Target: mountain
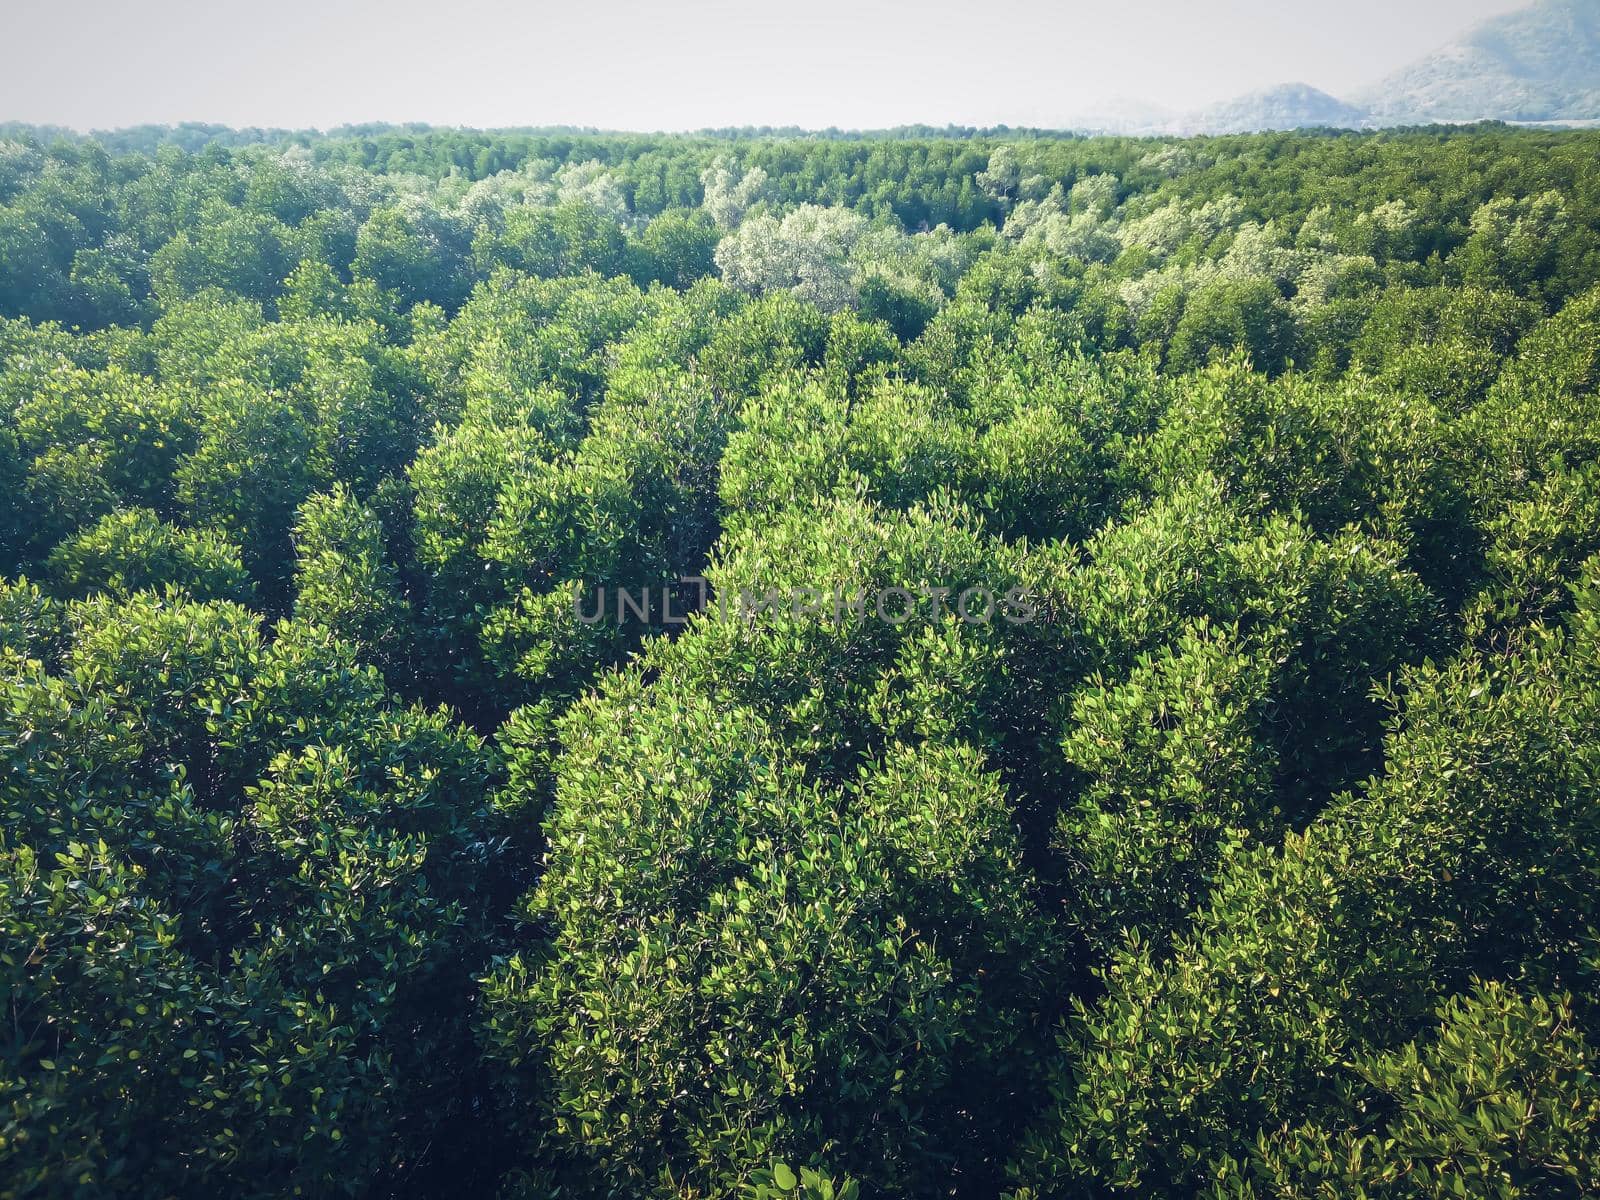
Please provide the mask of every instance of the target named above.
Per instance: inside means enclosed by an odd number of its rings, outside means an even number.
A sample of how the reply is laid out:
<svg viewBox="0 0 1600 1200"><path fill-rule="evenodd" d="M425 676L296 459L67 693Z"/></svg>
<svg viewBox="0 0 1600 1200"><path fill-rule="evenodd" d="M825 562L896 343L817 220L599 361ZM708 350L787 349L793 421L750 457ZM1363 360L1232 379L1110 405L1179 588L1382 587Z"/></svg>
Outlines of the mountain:
<svg viewBox="0 0 1600 1200"><path fill-rule="evenodd" d="M1255 92L1175 118L1125 107L1123 120L1076 121L1075 126L1103 132L1194 135L1321 127L1351 128L1492 120L1524 122L1600 121L1600 0L1541 0L1530 7L1491 19L1345 101L1301 82Z"/></svg>
<svg viewBox="0 0 1600 1200"><path fill-rule="evenodd" d="M1353 99L1371 113L1372 123L1384 125L1476 120L1541 121L1600 118L1600 0L1543 0L1532 7L1488 20L1455 41L1400 70Z"/></svg>
<svg viewBox="0 0 1600 1200"><path fill-rule="evenodd" d="M1111 135L1142 135L1165 128L1173 122L1176 114L1155 104L1125 97L1117 97L1090 111L1076 113L1064 126L1081 132Z"/></svg>
<svg viewBox="0 0 1600 1200"><path fill-rule="evenodd" d="M1354 128L1366 124L1366 114L1329 94L1303 83L1289 83L1254 92L1198 110L1180 114L1130 100L1104 105L1099 111L1077 115L1067 126L1084 133L1120 135L1170 135L1220 134L1319 127Z"/></svg>
<svg viewBox="0 0 1600 1200"><path fill-rule="evenodd" d="M1356 128L1367 122L1367 113L1305 83L1289 83L1245 95L1187 115L1176 122L1183 133L1220 134L1319 127Z"/></svg>

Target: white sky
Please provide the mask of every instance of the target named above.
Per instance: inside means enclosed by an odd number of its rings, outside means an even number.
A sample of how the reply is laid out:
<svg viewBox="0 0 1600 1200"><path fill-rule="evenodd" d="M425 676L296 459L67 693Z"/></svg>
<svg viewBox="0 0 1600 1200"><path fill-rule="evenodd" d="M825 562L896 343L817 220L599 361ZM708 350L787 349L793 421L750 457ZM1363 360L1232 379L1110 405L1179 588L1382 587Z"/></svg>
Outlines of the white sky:
<svg viewBox="0 0 1600 1200"><path fill-rule="evenodd" d="M884 0L455 0L277 0L269 4L218 0L0 0L0 118L90 128L195 120L242 126L326 127L350 121L409 121L480 126L572 124L643 130L758 124L868 128L910 123L1057 125L1128 96L1181 110L1280 82L1303 81L1339 95L1371 82L1489 15L1522 7L1526 0L1019 0L888 2Z"/></svg>

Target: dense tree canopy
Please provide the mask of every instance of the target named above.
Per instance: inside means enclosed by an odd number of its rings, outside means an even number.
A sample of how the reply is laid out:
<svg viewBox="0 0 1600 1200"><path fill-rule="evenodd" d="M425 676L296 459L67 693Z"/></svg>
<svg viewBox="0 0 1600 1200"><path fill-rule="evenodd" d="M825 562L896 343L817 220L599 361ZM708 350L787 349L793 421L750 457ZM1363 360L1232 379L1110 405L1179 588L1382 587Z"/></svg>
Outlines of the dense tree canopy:
<svg viewBox="0 0 1600 1200"><path fill-rule="evenodd" d="M0 1197L241 1195L1054 1200L1082 1197L1574 1197L1600 1192L1600 355L1600 135L1498 128L1172 140L1088 139L953 129L823 138L747 130L679 137L375 127L323 135L183 127L81 139L11 126L0 141Z"/></svg>

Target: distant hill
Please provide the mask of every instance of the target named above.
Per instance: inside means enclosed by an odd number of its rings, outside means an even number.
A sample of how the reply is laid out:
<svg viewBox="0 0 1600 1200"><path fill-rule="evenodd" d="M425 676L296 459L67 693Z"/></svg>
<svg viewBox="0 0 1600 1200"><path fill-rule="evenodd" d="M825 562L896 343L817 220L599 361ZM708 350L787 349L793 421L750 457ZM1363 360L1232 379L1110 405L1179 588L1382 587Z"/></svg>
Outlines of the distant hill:
<svg viewBox="0 0 1600 1200"><path fill-rule="evenodd" d="M1157 105L1131 98L1121 97L1103 103L1091 111L1078 113L1066 124L1073 129L1089 133L1113 135L1142 135L1163 129L1175 123L1176 113Z"/></svg>
<svg viewBox="0 0 1600 1200"><path fill-rule="evenodd" d="M1455 41L1399 71L1354 98L1378 125L1494 119L1529 121L1600 118L1600 0L1543 0L1532 7L1486 21Z"/></svg>
<svg viewBox="0 0 1600 1200"><path fill-rule="evenodd" d="M1086 117L1071 123L1078 128L1107 132L1155 134L1218 134L1317 127L1354 128L1493 120L1528 123L1600 121L1600 0L1540 0L1531 7L1483 22L1455 40L1352 96L1348 102L1303 83L1282 84L1174 118L1128 104L1120 121Z"/></svg>
<svg viewBox="0 0 1600 1200"><path fill-rule="evenodd" d="M1290 83L1251 93L1185 116L1177 122L1184 133L1220 134L1319 127L1354 128L1367 122L1367 113L1305 83Z"/></svg>

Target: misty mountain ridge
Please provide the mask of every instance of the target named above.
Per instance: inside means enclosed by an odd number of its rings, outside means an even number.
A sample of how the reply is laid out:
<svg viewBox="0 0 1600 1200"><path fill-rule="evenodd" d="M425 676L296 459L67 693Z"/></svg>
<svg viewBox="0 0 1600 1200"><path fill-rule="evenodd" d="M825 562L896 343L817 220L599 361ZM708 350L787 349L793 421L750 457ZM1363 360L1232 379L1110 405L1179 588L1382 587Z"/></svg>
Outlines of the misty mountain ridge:
<svg viewBox="0 0 1600 1200"><path fill-rule="evenodd" d="M1295 129L1313 127L1357 127L1367 122L1366 112L1310 85L1297 82L1264 89L1197 111L1179 119L1189 132L1200 134L1219 134L1258 129Z"/></svg>
<svg viewBox="0 0 1600 1200"><path fill-rule="evenodd" d="M1600 0L1541 0L1530 7L1488 20L1346 100L1301 82L1281 84L1174 117L1124 103L1114 112L1086 114L1070 124L1088 131L1121 134L1222 134L1321 127L1365 128L1492 120L1527 123L1600 121Z"/></svg>

